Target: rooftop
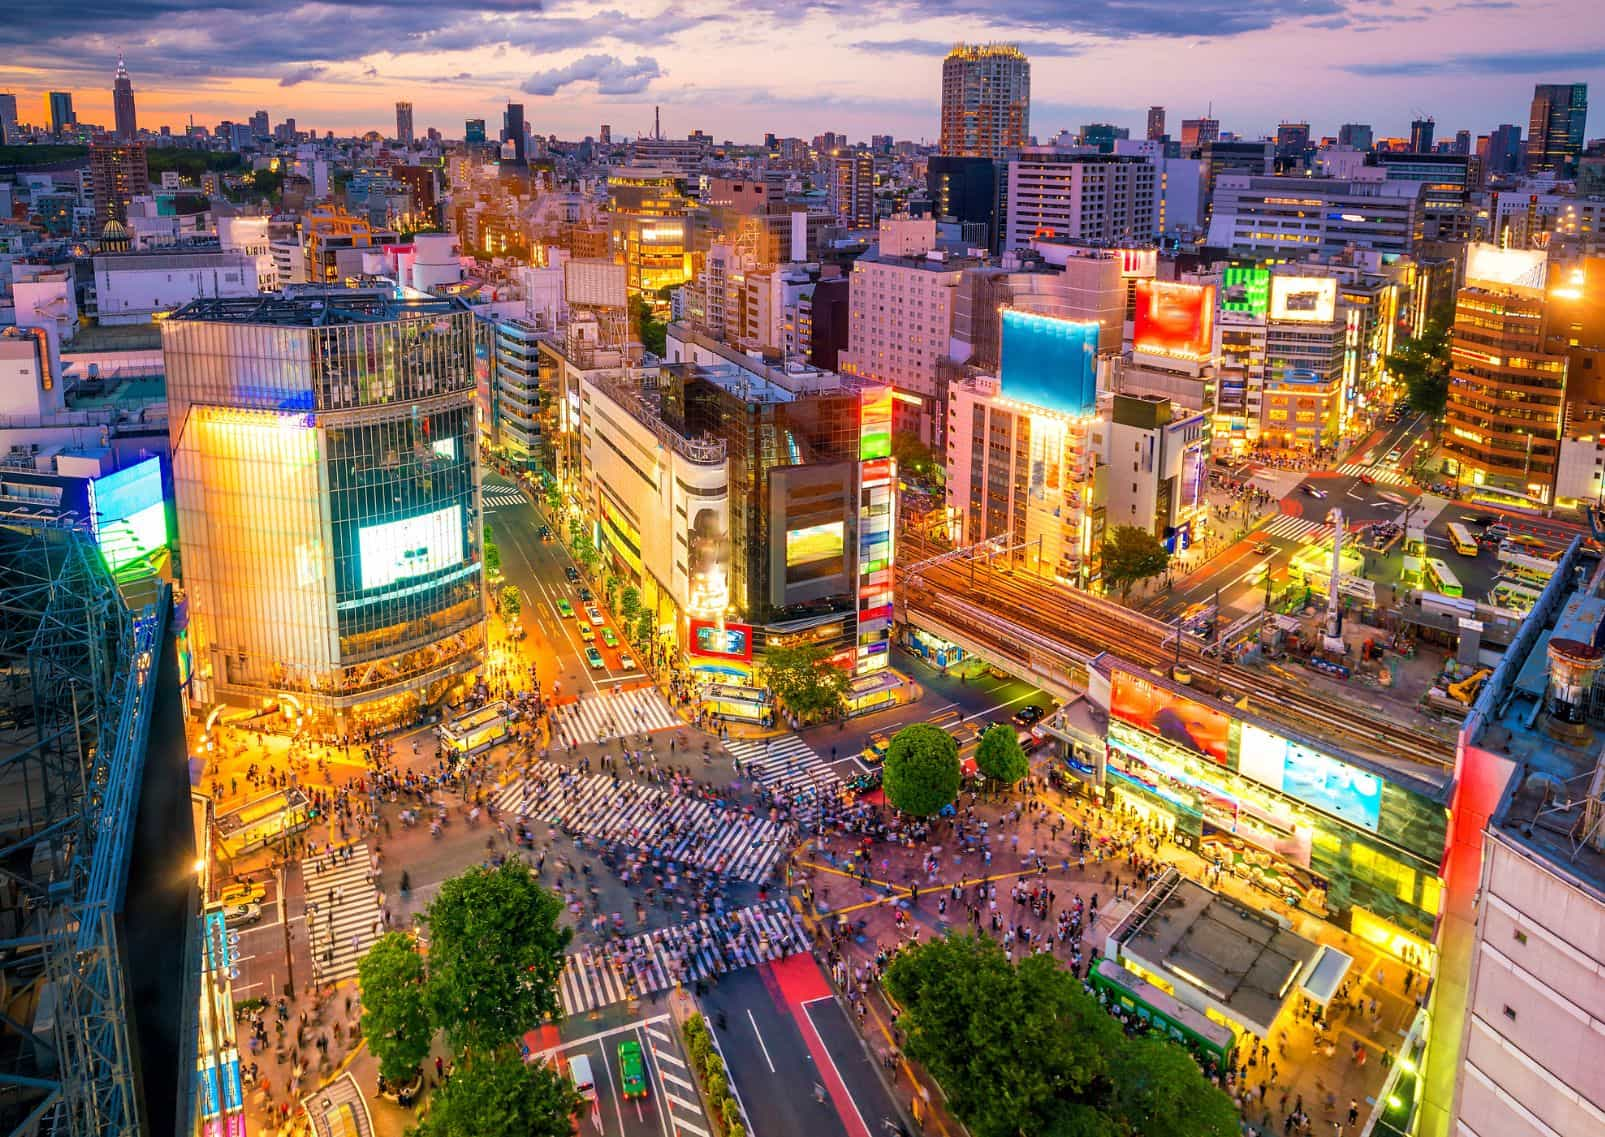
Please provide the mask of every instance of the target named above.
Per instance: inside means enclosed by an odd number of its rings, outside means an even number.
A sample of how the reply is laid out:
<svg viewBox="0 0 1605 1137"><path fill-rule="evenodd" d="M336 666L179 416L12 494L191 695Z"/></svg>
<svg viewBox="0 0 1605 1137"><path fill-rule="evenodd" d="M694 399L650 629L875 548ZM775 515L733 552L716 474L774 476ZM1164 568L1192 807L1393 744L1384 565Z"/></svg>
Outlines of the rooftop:
<svg viewBox="0 0 1605 1137"><path fill-rule="evenodd" d="M334 289L320 292L305 292L290 296L281 294L236 298L206 299L191 302L167 317L171 321L242 323L311 327L375 323L446 316L470 311L469 304L456 297L401 297L376 291Z"/></svg>

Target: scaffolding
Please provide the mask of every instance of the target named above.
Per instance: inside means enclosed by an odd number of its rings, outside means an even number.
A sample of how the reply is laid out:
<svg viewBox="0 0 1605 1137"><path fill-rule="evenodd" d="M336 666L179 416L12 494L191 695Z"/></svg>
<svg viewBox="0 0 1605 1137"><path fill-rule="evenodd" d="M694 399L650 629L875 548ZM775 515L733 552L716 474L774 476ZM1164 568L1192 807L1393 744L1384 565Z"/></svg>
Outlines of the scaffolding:
<svg viewBox="0 0 1605 1137"><path fill-rule="evenodd" d="M0 1133L119 1137L141 1131L129 1021L120 920L169 597L166 583L145 588L138 611L129 609L90 534L68 523L2 520L0 524Z"/></svg>

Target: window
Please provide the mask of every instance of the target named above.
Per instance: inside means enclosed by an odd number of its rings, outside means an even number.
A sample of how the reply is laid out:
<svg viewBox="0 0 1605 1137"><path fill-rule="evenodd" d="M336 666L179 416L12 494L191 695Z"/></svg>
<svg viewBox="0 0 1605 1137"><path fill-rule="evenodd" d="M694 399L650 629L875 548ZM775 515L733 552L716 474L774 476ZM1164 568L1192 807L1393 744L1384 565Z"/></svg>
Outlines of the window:
<svg viewBox="0 0 1605 1137"><path fill-rule="evenodd" d="M1512 1021L1516 1021L1517 1017L1516 1011L1508 1005L1503 1006L1503 1013L1506 1018Z"/></svg>
<svg viewBox="0 0 1605 1137"><path fill-rule="evenodd" d="M1525 932L1519 929L1514 931L1514 939L1519 943L1524 945L1528 942L1528 938Z"/></svg>

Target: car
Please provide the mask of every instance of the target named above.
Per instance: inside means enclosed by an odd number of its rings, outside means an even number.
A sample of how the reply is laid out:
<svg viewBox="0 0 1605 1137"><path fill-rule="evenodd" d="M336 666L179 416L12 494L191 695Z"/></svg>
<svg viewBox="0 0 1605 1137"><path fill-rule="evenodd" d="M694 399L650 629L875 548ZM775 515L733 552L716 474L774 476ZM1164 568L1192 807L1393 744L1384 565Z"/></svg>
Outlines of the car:
<svg viewBox="0 0 1605 1137"><path fill-rule="evenodd" d="M224 909L225 925L238 927L257 923L262 917L262 906L255 901L246 903L229 906Z"/></svg>
<svg viewBox="0 0 1605 1137"><path fill-rule="evenodd" d="M1275 545L1269 540L1261 539L1252 546L1252 552L1256 555L1264 556L1269 555L1275 552Z"/></svg>
<svg viewBox="0 0 1605 1137"><path fill-rule="evenodd" d="M889 745L889 738L883 733L876 732L868 739L865 747L861 753L862 759L871 765L879 765L884 761Z"/></svg>
<svg viewBox="0 0 1605 1137"><path fill-rule="evenodd" d="M603 619L596 605L592 604L586 604L585 611L590 624L599 626L603 623Z"/></svg>
<svg viewBox="0 0 1605 1137"><path fill-rule="evenodd" d="M627 1039L619 1043L617 1050L622 1088L622 1096L626 1099L648 1097L648 1081L640 1043L634 1039Z"/></svg>
<svg viewBox="0 0 1605 1137"><path fill-rule="evenodd" d="M1327 496L1325 491L1309 483L1303 483L1300 488L1303 493L1309 496L1319 499L1323 499Z"/></svg>
<svg viewBox="0 0 1605 1137"><path fill-rule="evenodd" d="M1468 525L1481 528L1491 526L1494 522L1494 516L1485 514L1464 516L1459 519L1463 522Z"/></svg>
<svg viewBox="0 0 1605 1137"><path fill-rule="evenodd" d="M578 583L580 576L578 570L572 565L567 565L564 569L566 579L571 583Z"/></svg>
<svg viewBox="0 0 1605 1137"><path fill-rule="evenodd" d="M1046 708L1036 704L1032 704L1023 707L1013 715L1013 722L1019 726L1029 726L1041 720L1046 714Z"/></svg>
<svg viewBox="0 0 1605 1137"><path fill-rule="evenodd" d="M636 666L632 656L627 652L621 652L619 659L619 665L621 670L630 671L635 670Z"/></svg>
<svg viewBox="0 0 1605 1137"><path fill-rule="evenodd" d="M565 598L560 597L556 601L555 606L561 617L566 618L571 618L575 616L575 611L571 603Z"/></svg>
<svg viewBox="0 0 1605 1137"><path fill-rule="evenodd" d="M582 622L577 626L581 640L588 643L595 641L595 632L592 626L587 623Z"/></svg>
<svg viewBox="0 0 1605 1137"><path fill-rule="evenodd" d="M599 1099L588 1055L582 1054L574 1054L567 1059L569 1077L583 1102L582 1109L587 1115L599 1109Z"/></svg>
<svg viewBox="0 0 1605 1137"><path fill-rule="evenodd" d="M1397 447L1388 452L1385 460L1390 463L1394 463L1400 460L1402 453Z"/></svg>
<svg viewBox="0 0 1605 1137"><path fill-rule="evenodd" d="M550 540L551 536L551 531L548 525L541 525L537 531L538 539L544 542Z"/></svg>
<svg viewBox="0 0 1605 1137"><path fill-rule="evenodd" d="M1372 475L1368 473L1364 473L1359 476L1360 483L1367 486L1373 486L1377 483L1377 479Z"/></svg>
<svg viewBox="0 0 1605 1137"><path fill-rule="evenodd" d="M591 669L596 670L601 670L604 666L604 661L599 651L594 647L588 647L585 651L586 659Z"/></svg>
<svg viewBox="0 0 1605 1137"><path fill-rule="evenodd" d="M604 626L601 630L600 634L603 644L610 648L616 648L619 642L617 636L611 628Z"/></svg>
<svg viewBox="0 0 1605 1137"><path fill-rule="evenodd" d="M594 595L591 589L585 586L582 586L577 590L581 600L586 603L591 603L594 599Z"/></svg>
<svg viewBox="0 0 1605 1137"><path fill-rule="evenodd" d="M253 903L261 903L265 898L266 889L263 883L251 881L241 881L229 884L222 889L219 896L219 903L226 908Z"/></svg>

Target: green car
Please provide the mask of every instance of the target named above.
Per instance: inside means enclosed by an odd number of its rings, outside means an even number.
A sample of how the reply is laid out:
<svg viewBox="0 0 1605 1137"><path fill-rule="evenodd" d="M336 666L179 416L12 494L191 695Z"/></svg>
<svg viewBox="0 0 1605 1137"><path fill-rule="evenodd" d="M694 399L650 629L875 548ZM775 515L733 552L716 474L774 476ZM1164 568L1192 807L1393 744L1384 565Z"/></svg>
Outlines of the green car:
<svg viewBox="0 0 1605 1137"><path fill-rule="evenodd" d="M604 666L603 658L598 650L593 647L588 647L585 652L586 657L589 665L592 669L602 669Z"/></svg>
<svg viewBox="0 0 1605 1137"><path fill-rule="evenodd" d="M644 1098L648 1096L648 1084L641 1046L635 1039L629 1039L620 1043L617 1050L620 1067L623 1090L622 1096L626 1099L637 1098Z"/></svg>
<svg viewBox="0 0 1605 1137"><path fill-rule="evenodd" d="M559 598L556 602L556 607L561 617L566 618L571 618L575 616L575 611L571 603L565 598Z"/></svg>
<svg viewBox="0 0 1605 1137"><path fill-rule="evenodd" d="M607 627L603 627L600 633L603 643L610 648L614 648L618 646L618 638L612 629Z"/></svg>

